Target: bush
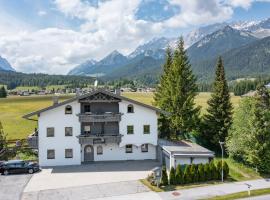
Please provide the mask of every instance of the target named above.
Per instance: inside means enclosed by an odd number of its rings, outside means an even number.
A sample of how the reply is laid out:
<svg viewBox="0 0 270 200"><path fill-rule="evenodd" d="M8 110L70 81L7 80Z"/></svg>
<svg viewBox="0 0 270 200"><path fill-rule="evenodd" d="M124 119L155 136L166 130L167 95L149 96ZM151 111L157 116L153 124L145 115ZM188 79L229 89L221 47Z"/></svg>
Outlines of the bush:
<svg viewBox="0 0 270 200"><path fill-rule="evenodd" d="M193 163L190 167L190 171L191 181L193 182L197 182L197 170L195 165Z"/></svg>
<svg viewBox="0 0 270 200"><path fill-rule="evenodd" d="M183 182L183 171L182 173L181 165L179 164L176 169L176 173L175 177L176 181L176 184L182 184Z"/></svg>
<svg viewBox="0 0 270 200"><path fill-rule="evenodd" d="M201 182L205 181L206 179L204 169L204 165L203 164L199 164L198 169L198 181Z"/></svg>
<svg viewBox="0 0 270 200"><path fill-rule="evenodd" d="M222 160L220 160L217 162L217 166L216 166L218 174L218 179L221 179L222 175ZM224 163L223 162L223 164L224 164ZM224 171L223 170L223 172L224 172Z"/></svg>
<svg viewBox="0 0 270 200"><path fill-rule="evenodd" d="M175 169L172 167L170 171L169 180L169 184L171 185L175 185L176 183Z"/></svg>
<svg viewBox="0 0 270 200"><path fill-rule="evenodd" d="M183 180L184 178L184 183L187 184L188 183L192 183L192 178L190 172L191 165L190 167L190 165L186 165L184 172L184 176Z"/></svg>
<svg viewBox="0 0 270 200"><path fill-rule="evenodd" d="M214 161L213 159L210 163L209 167L210 169L211 176L211 180L218 180L219 175L217 169L215 165Z"/></svg>
<svg viewBox="0 0 270 200"><path fill-rule="evenodd" d="M168 185L168 178L167 171L165 166L163 166L162 171L161 184L164 186Z"/></svg>
<svg viewBox="0 0 270 200"><path fill-rule="evenodd" d="M227 179L229 175L229 167L227 163L225 162L227 161L223 161L223 169L224 175L224 179Z"/></svg>
<svg viewBox="0 0 270 200"><path fill-rule="evenodd" d="M212 180L211 179L211 173L210 168L208 163L207 162L204 166L205 182L206 181Z"/></svg>

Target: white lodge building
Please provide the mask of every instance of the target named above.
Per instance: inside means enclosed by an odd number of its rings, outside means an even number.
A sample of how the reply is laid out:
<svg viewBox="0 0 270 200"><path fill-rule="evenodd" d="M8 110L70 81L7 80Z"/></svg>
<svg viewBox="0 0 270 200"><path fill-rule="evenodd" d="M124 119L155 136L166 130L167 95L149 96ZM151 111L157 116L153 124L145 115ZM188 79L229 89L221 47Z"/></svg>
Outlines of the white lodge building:
<svg viewBox="0 0 270 200"><path fill-rule="evenodd" d="M72 98L60 103L56 102L50 107L25 115L24 118L29 119L30 116L38 115L38 139L39 165L44 166L69 165L79 165L86 162L101 161L138 160L153 159L157 159L158 145L158 127L157 125L158 113L163 112L156 108L110 92L100 89L98 89L90 93ZM214 156L207 150L205 154L201 152L197 155L205 160L201 162L207 162L209 158ZM193 158L195 154L191 151ZM170 163L168 167L173 166ZM185 155L185 159L189 156Z"/></svg>

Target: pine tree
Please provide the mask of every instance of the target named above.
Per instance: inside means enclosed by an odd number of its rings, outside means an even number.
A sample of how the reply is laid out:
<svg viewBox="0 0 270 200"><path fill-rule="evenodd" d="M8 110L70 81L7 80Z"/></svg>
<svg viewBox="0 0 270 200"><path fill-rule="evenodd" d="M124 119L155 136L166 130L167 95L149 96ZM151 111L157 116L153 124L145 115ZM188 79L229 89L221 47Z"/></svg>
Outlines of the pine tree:
<svg viewBox="0 0 270 200"><path fill-rule="evenodd" d="M173 168L172 166L170 171L169 178L169 184L171 185L175 185L176 183L176 179L174 166Z"/></svg>
<svg viewBox="0 0 270 200"><path fill-rule="evenodd" d="M207 114L204 117L204 122L205 128L203 136L204 141L206 146L210 149L216 152L221 152L220 148L219 141L225 141L232 123L232 110L233 108L230 100L230 96L225 74L223 63L221 57L219 57L216 69L216 75L215 80L213 84L213 92L208 102Z"/></svg>
<svg viewBox="0 0 270 200"><path fill-rule="evenodd" d="M0 98L6 98L7 97L7 93L5 88L3 85L0 89Z"/></svg>
<svg viewBox="0 0 270 200"><path fill-rule="evenodd" d="M214 161L213 159L210 163L209 168L210 168L211 176L211 180L217 180L219 175L218 176L218 172L214 162Z"/></svg>
<svg viewBox="0 0 270 200"><path fill-rule="evenodd" d="M163 67L163 73L160 78L160 83L157 87L156 91L154 95L154 99L155 103L160 109L168 111L168 107L167 107L171 100L171 96L169 86L169 82L168 77L171 69L172 61L172 53L170 47L168 47L166 51L166 61ZM158 121L160 137L169 139L171 138L170 133L171 135L169 120L167 116L161 113Z"/></svg>
<svg viewBox="0 0 270 200"><path fill-rule="evenodd" d="M167 171L165 166L163 166L162 171L161 184L164 186L168 185L168 178Z"/></svg>
<svg viewBox="0 0 270 200"><path fill-rule="evenodd" d="M176 184L182 184L183 182L183 173L181 167L181 165L179 164L176 169L176 176L175 174L176 180Z"/></svg>
<svg viewBox="0 0 270 200"><path fill-rule="evenodd" d="M223 171L224 179L227 179L229 175L229 167L226 161L223 161Z"/></svg>
<svg viewBox="0 0 270 200"><path fill-rule="evenodd" d="M207 181L211 180L211 173L210 168L208 163L207 162L204 166L204 168L205 180Z"/></svg>
<svg viewBox="0 0 270 200"><path fill-rule="evenodd" d="M199 164L198 169L198 181L202 182L206 180L205 178L204 165L203 164Z"/></svg>
<svg viewBox="0 0 270 200"><path fill-rule="evenodd" d="M156 104L162 109L172 114L167 117L170 125L171 133L173 133L174 139L178 139L180 137L187 137L190 132L197 129L198 125L199 115L200 108L195 106L194 100L198 89L196 83L196 78L192 72L190 62L189 64L188 58L184 49L184 45L183 38L179 38L178 46L174 53L172 61L168 62L171 66L169 68L165 68L164 73L161 80L160 88L158 88L157 93L155 97ZM162 90L164 92L159 92ZM168 69L167 72L165 69ZM172 139L172 136L169 137ZM160 97L163 96L163 98Z"/></svg>

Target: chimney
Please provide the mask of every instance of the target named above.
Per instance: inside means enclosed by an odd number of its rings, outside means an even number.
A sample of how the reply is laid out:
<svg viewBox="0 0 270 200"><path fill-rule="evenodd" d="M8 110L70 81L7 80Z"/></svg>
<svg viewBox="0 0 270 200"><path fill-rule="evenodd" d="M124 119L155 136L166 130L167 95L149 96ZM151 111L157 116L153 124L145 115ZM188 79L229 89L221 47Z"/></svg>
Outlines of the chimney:
<svg viewBox="0 0 270 200"><path fill-rule="evenodd" d="M115 94L120 96L121 95L121 91L118 87L118 89L115 89Z"/></svg>
<svg viewBox="0 0 270 200"><path fill-rule="evenodd" d="M58 103L59 97L58 96L54 96L52 97L53 105L57 105Z"/></svg>

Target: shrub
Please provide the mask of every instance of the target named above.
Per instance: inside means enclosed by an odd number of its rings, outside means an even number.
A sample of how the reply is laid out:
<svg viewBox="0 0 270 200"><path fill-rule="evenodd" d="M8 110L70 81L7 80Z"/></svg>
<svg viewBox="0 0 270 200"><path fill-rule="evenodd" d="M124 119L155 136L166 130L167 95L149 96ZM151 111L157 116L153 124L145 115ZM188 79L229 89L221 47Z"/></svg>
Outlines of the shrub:
<svg viewBox="0 0 270 200"><path fill-rule="evenodd" d="M177 184L182 184L183 182L183 173L181 167L181 165L179 164L176 169L176 173L175 177L176 181L175 179L176 183Z"/></svg>
<svg viewBox="0 0 270 200"><path fill-rule="evenodd" d="M206 181L211 180L211 173L210 168L208 163L207 162L204 166L204 170L205 178Z"/></svg>
<svg viewBox="0 0 270 200"><path fill-rule="evenodd" d="M190 170L191 166L190 165L186 165L184 172L184 182L185 184L193 182L192 181L192 176L191 178Z"/></svg>
<svg viewBox="0 0 270 200"><path fill-rule="evenodd" d="M218 179L221 179L222 173L222 160L219 160L216 167L218 174ZM223 163L224 165L224 162ZM224 172L224 171L223 170L223 172Z"/></svg>
<svg viewBox="0 0 270 200"><path fill-rule="evenodd" d="M204 165L203 164L199 164L198 169L198 181L200 181L201 182L206 180L204 169Z"/></svg>
<svg viewBox="0 0 270 200"><path fill-rule="evenodd" d="M196 182L196 166L193 164L191 164L190 169L190 174L191 182Z"/></svg>
<svg viewBox="0 0 270 200"><path fill-rule="evenodd" d="M218 172L214 162L214 161L213 159L210 163L209 167L210 169L211 176L211 180L217 180L219 175L218 176Z"/></svg>
<svg viewBox="0 0 270 200"><path fill-rule="evenodd" d="M167 171L165 166L163 166L162 171L161 184L165 186L168 185L168 178Z"/></svg>
<svg viewBox="0 0 270 200"><path fill-rule="evenodd" d="M169 184L171 185L175 185L176 184L176 180L175 171L174 167L171 167L169 178Z"/></svg>
<svg viewBox="0 0 270 200"><path fill-rule="evenodd" d="M227 179L229 175L229 167L226 161L223 161L223 167L224 175L224 179Z"/></svg>

